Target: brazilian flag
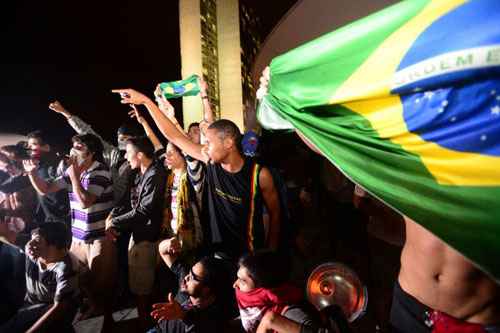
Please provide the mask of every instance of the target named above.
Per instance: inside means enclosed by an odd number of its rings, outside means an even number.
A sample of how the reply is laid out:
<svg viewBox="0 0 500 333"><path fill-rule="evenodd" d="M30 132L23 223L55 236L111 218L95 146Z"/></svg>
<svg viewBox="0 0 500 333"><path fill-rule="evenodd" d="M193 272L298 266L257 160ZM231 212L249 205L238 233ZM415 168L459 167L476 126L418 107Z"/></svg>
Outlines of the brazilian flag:
<svg viewBox="0 0 500 333"><path fill-rule="evenodd" d="M169 82L160 83L160 87L162 95L167 99L180 97L187 96L193 96L197 95L200 91L198 80L198 75L193 75L188 78L184 80Z"/></svg>
<svg viewBox="0 0 500 333"><path fill-rule="evenodd" d="M500 280L500 0L407 0L323 36L274 59L271 63L269 89L260 104L258 114L261 124L268 129L294 129L304 136L349 178L392 208L414 220L460 252L495 279Z"/></svg>

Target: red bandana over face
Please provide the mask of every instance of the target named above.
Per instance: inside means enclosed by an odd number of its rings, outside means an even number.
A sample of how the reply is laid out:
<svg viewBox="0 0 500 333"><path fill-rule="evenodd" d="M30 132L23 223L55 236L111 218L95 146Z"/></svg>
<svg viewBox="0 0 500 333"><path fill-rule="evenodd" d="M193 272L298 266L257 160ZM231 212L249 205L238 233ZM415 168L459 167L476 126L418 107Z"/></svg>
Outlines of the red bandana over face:
<svg viewBox="0 0 500 333"><path fill-rule="evenodd" d="M238 289L235 290L242 323L243 326L246 332L255 332L262 318L268 310L281 314L289 305L296 304L302 300L303 296L301 290L290 284L285 284L279 287L271 289L259 288L254 289L248 292L242 292Z"/></svg>

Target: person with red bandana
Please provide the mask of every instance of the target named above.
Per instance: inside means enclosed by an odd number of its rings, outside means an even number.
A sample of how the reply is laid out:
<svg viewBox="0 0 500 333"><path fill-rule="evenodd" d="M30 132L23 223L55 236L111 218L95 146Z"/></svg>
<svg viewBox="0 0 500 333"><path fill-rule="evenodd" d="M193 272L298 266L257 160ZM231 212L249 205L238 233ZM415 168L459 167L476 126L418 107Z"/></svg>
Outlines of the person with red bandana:
<svg viewBox="0 0 500 333"><path fill-rule="evenodd" d="M322 328L319 317L310 304L303 300L303 290L289 283L290 263L282 254L267 250L263 250L240 257L237 278L233 285L240 313L241 324L245 332L251 332L264 333L268 331L294 333L324 333L331 331L326 328Z"/></svg>

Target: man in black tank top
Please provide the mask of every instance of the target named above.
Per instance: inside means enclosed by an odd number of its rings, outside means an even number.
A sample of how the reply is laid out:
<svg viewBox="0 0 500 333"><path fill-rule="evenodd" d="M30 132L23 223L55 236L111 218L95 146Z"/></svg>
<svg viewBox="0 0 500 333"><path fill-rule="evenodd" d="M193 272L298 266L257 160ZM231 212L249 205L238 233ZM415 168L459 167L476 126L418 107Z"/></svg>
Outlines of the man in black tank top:
<svg viewBox="0 0 500 333"><path fill-rule="evenodd" d="M259 187L260 166L250 160L244 160L243 165L239 171L233 173L227 171L219 164L211 164L207 165L204 192L204 220L208 222L208 234L211 238L211 250L223 258L235 260L243 253L251 252L255 249L266 247L265 234L262 217L262 194Z"/></svg>
<svg viewBox="0 0 500 333"><path fill-rule="evenodd" d="M278 195L270 171L266 168L244 159L240 152L241 135L237 126L229 120L218 120L211 124L206 133L207 145L202 145L193 142L183 133L164 115L153 101L144 95L132 89L113 90L121 95L123 104L132 104L145 105L161 131L171 142L190 156L207 164L204 189L203 213L206 218L204 222L205 233L204 237L213 252L226 259L236 262L240 255L261 248L277 249L279 240L280 222L280 209ZM262 204L265 204L270 217L269 226L264 227L262 220Z"/></svg>

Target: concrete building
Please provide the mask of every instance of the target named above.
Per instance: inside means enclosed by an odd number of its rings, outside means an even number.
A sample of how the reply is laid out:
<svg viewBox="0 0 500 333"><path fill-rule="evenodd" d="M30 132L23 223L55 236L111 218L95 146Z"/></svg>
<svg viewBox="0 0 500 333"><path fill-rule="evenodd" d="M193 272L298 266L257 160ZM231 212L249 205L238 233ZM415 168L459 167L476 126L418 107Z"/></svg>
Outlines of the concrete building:
<svg viewBox="0 0 500 333"><path fill-rule="evenodd" d="M194 73L203 75L209 87L209 97L218 118L224 118L232 120L243 130L243 111L246 100L253 100L255 89L251 76L252 66L260 46L261 40L258 30L259 20L250 7L237 0L179 0L179 12L182 77L185 78ZM191 97L183 99L183 114L185 126L202 119L202 105L199 98Z"/></svg>

